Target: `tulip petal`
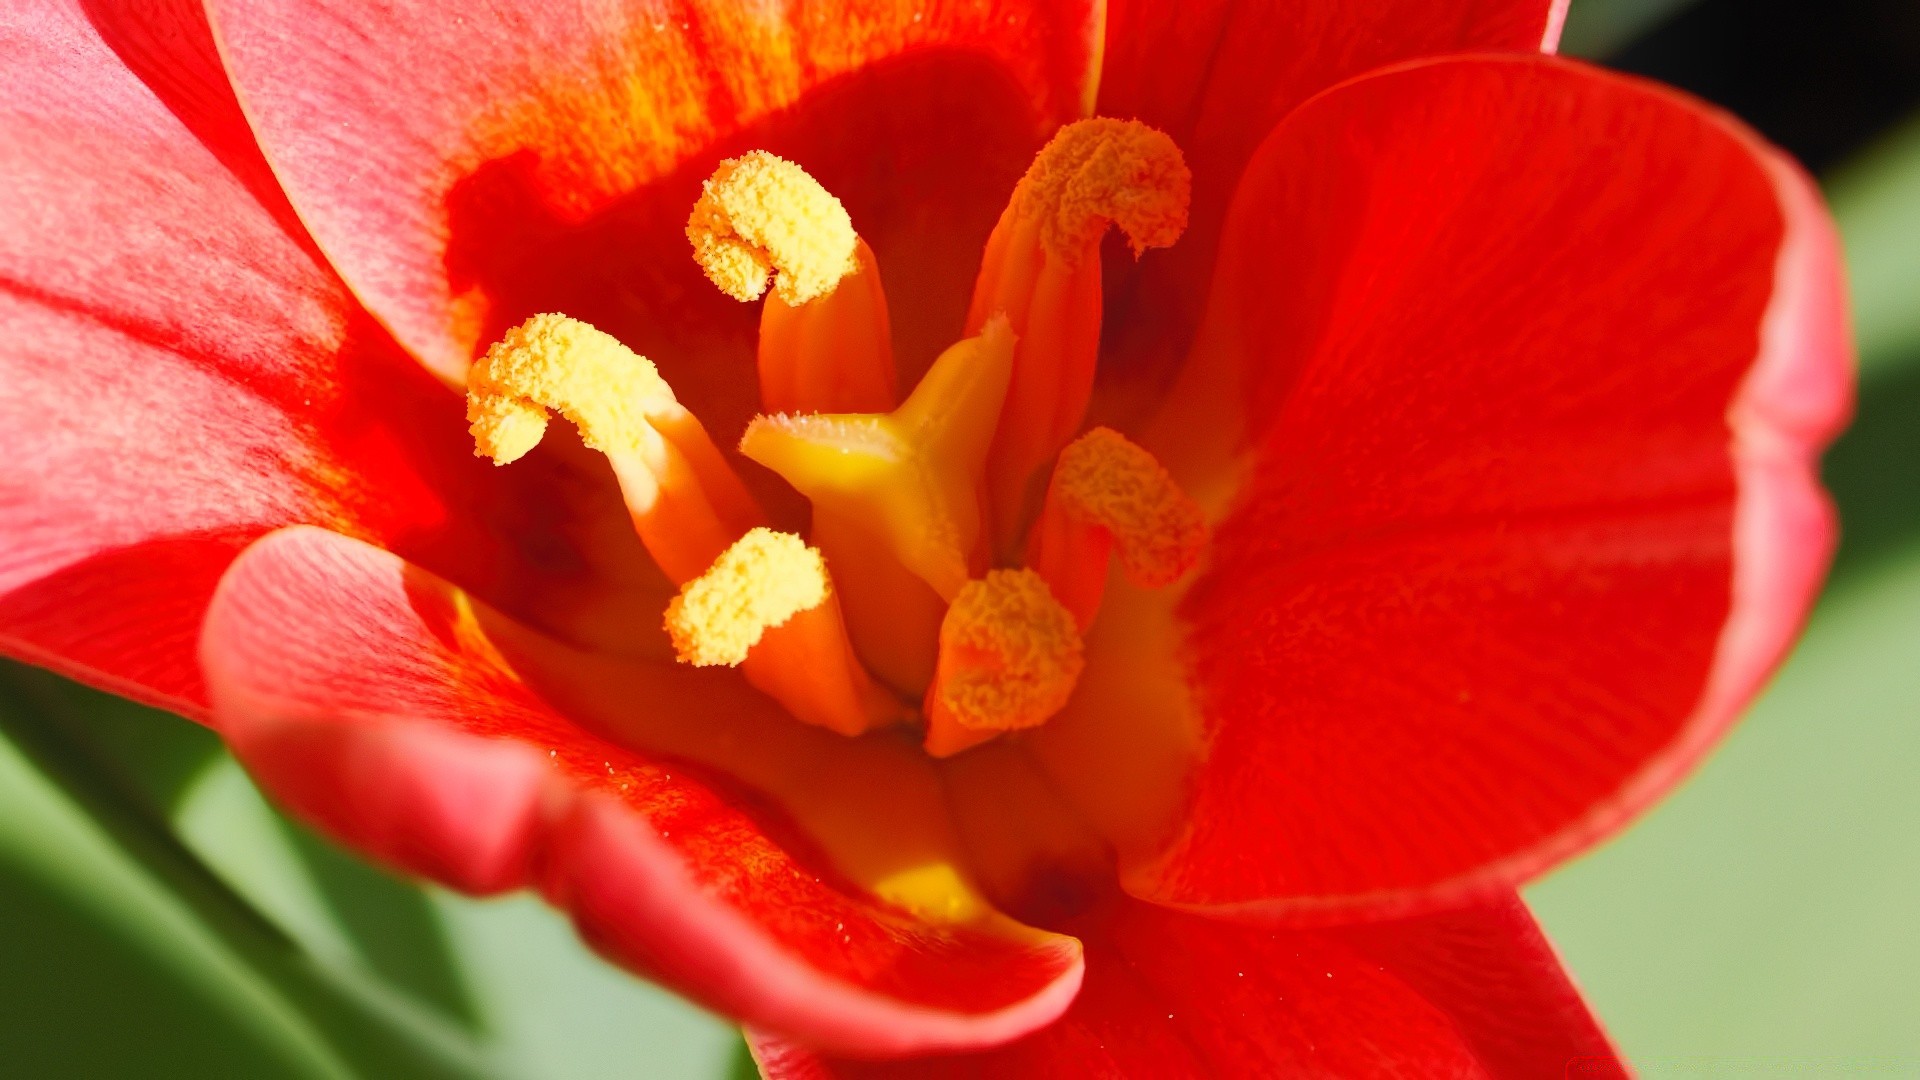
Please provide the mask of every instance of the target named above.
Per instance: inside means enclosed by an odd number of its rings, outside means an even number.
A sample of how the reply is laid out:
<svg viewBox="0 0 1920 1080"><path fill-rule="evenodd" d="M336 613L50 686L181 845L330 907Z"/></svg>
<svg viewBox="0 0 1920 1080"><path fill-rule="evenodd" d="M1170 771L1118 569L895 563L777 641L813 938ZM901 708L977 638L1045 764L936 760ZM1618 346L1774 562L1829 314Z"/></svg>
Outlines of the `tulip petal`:
<svg viewBox="0 0 1920 1080"><path fill-rule="evenodd" d="M1061 1021L1014 1044L986 1053L888 1064L834 1059L777 1036L749 1031L749 1042L768 1080L826 1080L837 1077L1102 1077L1341 1076L1624 1077L1619 1059L1518 898L1509 896L1486 905L1441 915L1325 931L1273 931L1234 926L1127 901L1084 933L1088 970L1082 994Z"/></svg>
<svg viewBox="0 0 1920 1080"><path fill-rule="evenodd" d="M262 786L291 811L377 859L472 893L534 887L572 914L585 938L613 960L672 985L718 1011L850 1053L882 1055L990 1046L1018 1036L1060 1015L1080 983L1080 950L1072 938L987 923L928 924L844 884L757 797L694 763L642 752L576 725L535 691L531 651L499 652L535 636L387 552L323 530L303 526L271 534L245 551L224 578L205 625L201 648L218 728ZM742 709L772 710L736 679L695 681L682 669L622 698L622 711L635 718L685 708L690 724L724 727Z"/></svg>
<svg viewBox="0 0 1920 1080"><path fill-rule="evenodd" d="M1487 57L1418 64L1357 80L1304 105L1261 148L1236 201L1207 325L1162 433L1191 485L1208 488L1208 456L1246 446L1236 494L1212 497L1223 514L1209 568L1181 606L1193 685L1211 743L1193 784L1185 831L1159 861L1129 868L1137 896L1250 918L1315 919L1419 910L1510 887L1602 838L1676 782L1729 726L1790 645L1820 584L1834 540L1833 515L1816 479L1816 458L1850 408L1852 364L1834 230L1806 176L1731 120L1662 88L1560 60Z"/></svg>
<svg viewBox="0 0 1920 1080"><path fill-rule="evenodd" d="M458 384L476 350L534 311L557 310L599 325L655 361L686 402L717 432L738 432L752 413L754 311L716 292L691 259L683 229L702 182L722 157L760 147L796 161L844 201L879 259L909 375L957 337L982 244L1032 152L1057 123L1079 116L1090 95L1098 22L1092 0L742 4L726 0L656 0L634 4L509 0L464 18L448 18L440 4L411 0L369 8L352 0L210 0L225 58L267 154L318 241L370 310L436 373Z"/></svg>
<svg viewBox="0 0 1920 1080"><path fill-rule="evenodd" d="M315 522L392 546L511 605L513 579L531 577L548 611L564 609L569 575L611 593L582 569L563 530L582 513L561 506L554 469L545 464L503 475L473 458L460 400L424 374L358 307L306 238L260 157L225 81L198 4L180 0L151 4L30 0L0 13L0 20L0 273L0 424L12 437L10 464L0 484L0 650L115 691L198 717L206 704L194 649L205 602L230 559L253 538L289 522ZM645 563L615 498L611 512L635 562Z"/></svg>
<svg viewBox="0 0 1920 1080"><path fill-rule="evenodd" d="M1150 401L1147 391L1163 387L1188 344L1201 313L1228 203L1245 165L1272 127L1302 102L1330 86L1377 67L1437 55L1480 51L1552 52L1557 44L1568 0L1374 0L1365 4L1334 0L1264 4L1201 0L1172 4L1133 0L1110 0L1098 113L1140 119L1169 133L1184 150L1194 173L1190 228L1177 245L1134 266L1110 266L1107 309L1126 314L1107 334L1103 377Z"/></svg>

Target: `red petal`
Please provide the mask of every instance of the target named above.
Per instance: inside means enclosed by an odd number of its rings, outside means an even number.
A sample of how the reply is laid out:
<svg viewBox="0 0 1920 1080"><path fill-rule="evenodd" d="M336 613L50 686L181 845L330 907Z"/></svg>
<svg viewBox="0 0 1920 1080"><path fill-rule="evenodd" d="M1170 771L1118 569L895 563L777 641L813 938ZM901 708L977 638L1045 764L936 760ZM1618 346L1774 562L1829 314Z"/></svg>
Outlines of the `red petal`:
<svg viewBox="0 0 1920 1080"><path fill-rule="evenodd" d="M217 578L253 537L292 521L314 522L377 539L477 586L510 579L527 560L489 535L483 517L525 515L554 527L550 474L544 480L499 475L473 458L459 400L422 374L356 307L303 235L288 230L292 212L273 186L214 58L211 38L196 4L89 4L85 14L57 0L13 4L0 16L0 422L11 435L13 453L0 493L0 650L195 716L204 710L204 689L194 654L201 616ZM490 530L550 540L511 521ZM503 500L506 484L528 489Z"/></svg>
<svg viewBox="0 0 1920 1080"><path fill-rule="evenodd" d="M614 960L664 981L716 1010L850 1053L895 1054L991 1045L1020 1035L1060 1015L1080 983L1080 948L1071 938L1028 932L1016 939L980 928L929 926L850 888L782 842L778 821L748 810L748 795L677 760L642 754L578 727L552 709L497 652L483 629L508 624L395 556L317 528L296 528L261 539L233 564L207 617L201 649L220 730L265 789L290 810L375 857L466 891L486 893L532 885L572 913L585 937ZM758 700L732 677L690 683L655 677L649 693L624 700L626 714L644 723L652 712L704 707L720 718Z"/></svg>
<svg viewBox="0 0 1920 1080"><path fill-rule="evenodd" d="M457 383L475 350L535 310L558 310L595 323L655 360L682 396L720 433L737 431L751 414L753 309L719 296L692 261L683 230L700 185L723 155L760 147L795 159L844 200L881 263L908 367L925 364L957 335L983 241L1039 139L1084 108L1097 24L1092 0L926 4L875 0L747 6L725 0L630 6L534 0L490 5L484 17L448 18L442 4L411 0L371 9L352 0L211 0L226 58L267 153L322 247L375 314L435 371Z"/></svg>
<svg viewBox="0 0 1920 1080"><path fill-rule="evenodd" d="M1174 248L1109 276L1109 311L1125 314L1108 335L1107 375L1170 377L1198 318L1230 196L1251 155L1275 124L1306 99L1336 83L1389 63L1453 53L1493 50L1552 51L1557 43L1568 0L1370 0L1293 0L1284 4L1192 0L1175 5L1137 0L1110 0L1098 109L1102 115L1138 118L1170 133L1185 151L1195 176L1189 231Z"/></svg>
<svg viewBox="0 0 1920 1080"><path fill-rule="evenodd" d="M749 1032L755 1055L770 1080L826 1080L833 1077L1200 1077L1312 1075L1362 1078L1412 1075L1513 1077L1625 1076L1619 1060L1519 899L1509 896L1488 905L1443 915L1329 931L1272 931L1232 926L1128 901L1086 935L1088 971L1082 994L1061 1021L1017 1043L988 1053L889 1064L830 1059L776 1036Z"/></svg>
<svg viewBox="0 0 1920 1080"><path fill-rule="evenodd" d="M1271 916L1406 911L1510 886L1599 839L1669 787L1714 743L1790 644L1819 585L1833 541L1832 514L1815 478L1817 454L1848 411L1852 371L1833 228L1805 176L1735 123L1664 89L1563 61L1485 57L1411 66L1344 85L1297 111L1260 150L1241 189L1191 384L1184 408L1188 455L1223 428L1257 447L1206 574L1182 607L1212 748L1193 789L1189 829L1159 866L1136 868L1130 887L1163 901Z"/></svg>

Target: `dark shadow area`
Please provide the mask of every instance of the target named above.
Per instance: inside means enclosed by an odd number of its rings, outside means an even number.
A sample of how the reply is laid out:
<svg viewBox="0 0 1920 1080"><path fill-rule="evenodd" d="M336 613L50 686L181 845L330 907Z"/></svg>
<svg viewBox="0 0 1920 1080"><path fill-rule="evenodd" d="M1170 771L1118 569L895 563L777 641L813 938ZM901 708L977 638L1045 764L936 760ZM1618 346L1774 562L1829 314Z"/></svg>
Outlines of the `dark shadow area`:
<svg viewBox="0 0 1920 1080"><path fill-rule="evenodd" d="M719 293L693 261L685 232L687 216L719 160L760 148L799 162L846 205L857 229L876 253L889 300L901 385L910 387L935 355L958 338L986 237L1044 134L1035 105L998 64L976 53L947 49L909 53L824 84L794 105L693 154L673 169L583 219L560 205L543 161L527 149L483 163L447 196L450 234L446 268L455 296L477 291L488 303L481 339L489 342L532 313L554 310L595 324L650 359L723 447L729 447L758 408L754 356L760 305L739 303ZM741 470L778 519L798 520L805 504L763 470L748 465Z"/></svg>
<svg viewBox="0 0 1920 1080"><path fill-rule="evenodd" d="M1702 0L1608 59L1608 65L1675 85L1729 108L1819 173L1838 163L1920 105L1920 4L1910 0Z"/></svg>
<svg viewBox="0 0 1920 1080"><path fill-rule="evenodd" d="M1839 506L1842 522L1842 541L1834 569L1835 578L1867 567L1920 541L1920 363L1896 367L1863 388L1855 421L1827 454L1823 477Z"/></svg>

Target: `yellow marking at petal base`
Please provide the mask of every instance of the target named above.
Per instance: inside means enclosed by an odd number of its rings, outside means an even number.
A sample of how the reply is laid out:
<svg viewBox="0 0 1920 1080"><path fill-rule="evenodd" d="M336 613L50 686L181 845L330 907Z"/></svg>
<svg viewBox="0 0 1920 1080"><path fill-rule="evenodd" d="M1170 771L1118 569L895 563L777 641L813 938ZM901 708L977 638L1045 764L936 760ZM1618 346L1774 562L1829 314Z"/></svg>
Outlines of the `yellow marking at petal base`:
<svg viewBox="0 0 1920 1080"><path fill-rule="evenodd" d="M705 184L685 229L697 261L717 288L737 299L751 302L764 294L770 275L782 301L797 306L832 293L843 277L854 270L856 234L844 206L799 166L761 150L722 162Z"/></svg>
<svg viewBox="0 0 1920 1080"><path fill-rule="evenodd" d="M978 893L952 865L944 862L924 865L898 871L873 884L872 891L881 899L929 921L948 924L969 923L993 911Z"/></svg>
<svg viewBox="0 0 1920 1080"><path fill-rule="evenodd" d="M1084 667L1084 647L1073 615L1054 599L1041 576L1028 569L992 570L983 578L969 582L952 602L941 628L938 668L924 705L929 723L927 750L936 756L947 756L997 733L1039 726L1065 707Z"/></svg>
<svg viewBox="0 0 1920 1080"><path fill-rule="evenodd" d="M816 512L865 531L881 540L900 562L948 600L966 584L980 528L978 487L1009 379L1014 339L1005 319L990 321L979 335L956 344L939 357L906 401L891 414L831 414L758 416L748 427L739 446L744 455L776 472L812 501Z"/></svg>
<svg viewBox="0 0 1920 1080"><path fill-rule="evenodd" d="M1149 453L1111 429L1102 427L1089 431L1062 450L1054 470L1050 495L1066 514L1109 531L1127 579L1145 588L1160 588L1177 581L1197 562L1207 543L1208 531L1203 510L1176 485L1168 471Z"/></svg>
<svg viewBox="0 0 1920 1080"><path fill-rule="evenodd" d="M1009 209L1015 216L1039 223L1042 242L1049 254L1073 263L1091 251L1109 224L1117 225L1127 236L1135 254L1174 243L1186 228L1192 176L1172 138L1138 121L1096 118L1065 125L1041 150L1015 190Z"/></svg>
<svg viewBox="0 0 1920 1080"><path fill-rule="evenodd" d="M609 454L639 451L649 437L648 412L675 406L674 396L651 362L591 325L557 314L537 314L506 333L468 373L467 414L477 453L503 466L522 457L542 440L552 408L576 424L586 445Z"/></svg>
<svg viewBox="0 0 1920 1080"><path fill-rule="evenodd" d="M829 592L824 561L818 552L793 535L757 526L726 550L705 574L685 584L666 610L665 623L680 660L695 666L733 666L742 663L767 630L784 624L796 614L816 607L827 600Z"/></svg>

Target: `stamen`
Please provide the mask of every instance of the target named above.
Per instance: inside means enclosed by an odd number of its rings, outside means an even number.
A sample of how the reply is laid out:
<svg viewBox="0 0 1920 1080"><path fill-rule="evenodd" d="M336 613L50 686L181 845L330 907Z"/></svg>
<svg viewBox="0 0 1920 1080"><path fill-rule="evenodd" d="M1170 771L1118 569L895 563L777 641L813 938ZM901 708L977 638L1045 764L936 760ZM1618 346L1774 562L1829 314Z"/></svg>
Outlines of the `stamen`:
<svg viewBox="0 0 1920 1080"><path fill-rule="evenodd" d="M762 520L762 513L696 418L678 403L652 363L587 323L554 314L541 314L508 331L469 372L468 417L477 453L503 465L516 460L542 441L552 409L574 422L585 444L607 455L643 543L668 578L681 583L699 575L734 539Z"/></svg>
<svg viewBox="0 0 1920 1080"><path fill-rule="evenodd" d="M1049 255L1071 262L1089 256L1109 224L1121 227L1137 257L1149 248L1171 246L1186 228L1192 177L1178 148L1167 135L1137 121L1093 117L1062 127L1041 151L1015 190L1010 208L1011 214L1041 223L1041 239Z"/></svg>
<svg viewBox="0 0 1920 1080"><path fill-rule="evenodd" d="M774 294L763 304L758 342L758 368L762 408L770 412L885 412L898 403L888 307L876 260L864 240L855 245L855 269L832 293L796 307Z"/></svg>
<svg viewBox="0 0 1920 1080"><path fill-rule="evenodd" d="M763 295L770 272L777 286L762 308L758 358L762 408L770 412L877 412L892 409L897 402L887 303L873 252L857 237L842 205L800 167L763 151L723 162L708 181L687 225L696 258L719 289L745 302Z"/></svg>
<svg viewBox="0 0 1920 1080"><path fill-rule="evenodd" d="M829 593L825 564L819 553L794 535L757 526L729 547L704 574L684 584L666 609L665 622L680 661L697 666L739 666L767 630L784 624L797 613L819 606Z"/></svg>
<svg viewBox="0 0 1920 1080"><path fill-rule="evenodd" d="M1101 318L1100 238L1111 224L1121 227L1137 257L1148 248L1171 245L1185 228L1192 178L1177 147L1165 134L1134 121L1101 118L1077 122L1061 129L1041 151L1018 186L990 238L969 311L969 328L999 313L1007 314L1020 341L1004 413L990 458L988 487L995 551L1009 556L1038 499L1038 471L1080 427L1090 399L1097 359Z"/></svg>
<svg viewBox="0 0 1920 1080"><path fill-rule="evenodd" d="M779 298L791 305L801 305L832 292L844 276L853 271L856 234L844 206L798 166L761 150L722 163L705 183L686 230L697 260L717 287L742 302L757 299L765 292L770 275Z"/></svg>
<svg viewBox="0 0 1920 1080"><path fill-rule="evenodd" d="M925 749L935 757L946 757L1007 732L1041 725L1067 704L1084 666L1083 644L1071 614L1056 601L1039 575L1027 569L989 571L984 578L969 582L952 603L940 631L938 668L923 705L928 724Z"/></svg>
<svg viewBox="0 0 1920 1080"><path fill-rule="evenodd" d="M851 736L908 719L911 712L898 700L874 684L855 657L820 553L793 535L756 527L727 549L703 575L685 584L665 612L665 623L681 661L698 666L740 666L748 682L781 703L796 719Z"/></svg>
<svg viewBox="0 0 1920 1080"><path fill-rule="evenodd" d="M740 444L741 453L778 473L813 502L817 523L827 517L881 539L896 559L948 600L956 595L969 579L980 529L977 492L991 435L1005 394L1014 341L1005 320L993 320L977 336L958 343L939 357L905 403L889 414L760 415L748 426Z"/></svg>
<svg viewBox="0 0 1920 1080"><path fill-rule="evenodd" d="M1126 579L1143 588L1164 588L1185 575L1200 558L1209 533L1203 512L1152 455L1107 427L1095 428L1063 449L1055 466L1041 516L1028 542L1027 563L1045 578L1056 597L1073 613L1083 633L1096 615L1104 588L1109 552L1116 552Z"/></svg>

